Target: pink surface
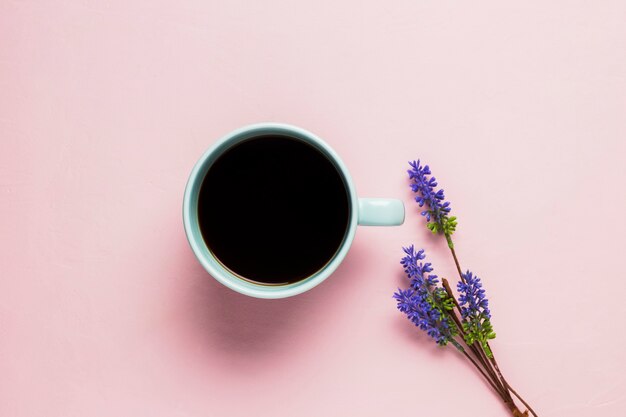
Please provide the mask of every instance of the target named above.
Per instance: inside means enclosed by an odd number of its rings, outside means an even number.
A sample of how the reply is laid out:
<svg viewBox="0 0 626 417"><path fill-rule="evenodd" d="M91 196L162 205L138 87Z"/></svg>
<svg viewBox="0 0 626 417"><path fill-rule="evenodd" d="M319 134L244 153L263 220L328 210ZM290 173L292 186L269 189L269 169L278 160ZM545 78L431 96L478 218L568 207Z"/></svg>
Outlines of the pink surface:
<svg viewBox="0 0 626 417"><path fill-rule="evenodd" d="M48 2L2 1L0 12L0 416L40 416L343 416L424 415L504 416L507 412L472 368L451 349L438 349L396 312L391 294L401 282L400 247L413 242L425 248L441 276L455 277L444 243L428 236L406 185L406 160L421 157L429 162L461 221L456 241L462 264L482 276L490 296L498 338L492 344L509 379L543 416L622 416L626 405L624 240L626 122L626 4L622 1L485 2L399 1L224 2L84 1ZM342 155L362 196L399 197L407 201L407 223L400 228L360 228L348 258L330 279L306 295L279 301L248 299L219 286L195 261L182 229L181 200L186 177L197 158L218 136L244 124L269 120L293 123L319 134Z"/></svg>

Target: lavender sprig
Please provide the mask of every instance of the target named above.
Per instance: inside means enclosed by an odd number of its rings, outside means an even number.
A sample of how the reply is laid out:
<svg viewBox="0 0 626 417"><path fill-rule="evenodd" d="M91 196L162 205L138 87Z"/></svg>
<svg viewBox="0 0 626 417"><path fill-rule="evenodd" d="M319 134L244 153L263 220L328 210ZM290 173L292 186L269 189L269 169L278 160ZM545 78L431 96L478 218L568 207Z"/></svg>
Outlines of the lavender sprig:
<svg viewBox="0 0 626 417"><path fill-rule="evenodd" d="M478 341L488 357L492 359L493 355L487 341L496 337L490 321L491 315L488 305L488 300L479 277L474 275L468 270L463 276L465 281L459 281L457 285L457 289L460 295L458 299L461 310L461 315L464 320L463 323L464 337L468 345Z"/></svg>
<svg viewBox="0 0 626 417"><path fill-rule="evenodd" d="M457 220L455 216L448 216L451 210L450 203L445 200L444 189L436 190L437 184L436 178L432 176L428 165L422 166L419 159L418 161L409 162L411 169L407 171L411 182L410 186L413 192L417 194L415 200L419 206L425 208L420 214L425 217L427 221L427 228L435 234L440 233L450 236L456 230ZM449 246L453 247L451 239L448 239Z"/></svg>
<svg viewBox="0 0 626 417"><path fill-rule="evenodd" d="M456 266L460 280L457 285L458 301L455 297L446 279L442 279L442 287L429 262L421 262L426 258L423 249L416 252L413 245L403 248L405 255L402 259L401 263L409 279L409 288L399 290L393 295L397 302L397 308L402 312L418 327L427 333L440 346L452 344L476 367L502 399L514 416L528 416L528 409L536 417L536 413L516 392L503 377L488 342L495 337L492 324L488 301L480 278L469 271L462 273L451 236L455 232L457 225L456 217L450 215L451 209L450 203L446 201L443 189L437 189L438 184L428 165L423 165L418 161L409 162L411 168L408 172L411 190L416 194L415 200L427 222L427 228L435 235L439 234L445 237ZM513 394L527 407L527 411L521 412L513 402ZM459 343L455 336L462 336Z"/></svg>
<svg viewBox="0 0 626 417"><path fill-rule="evenodd" d="M435 340L437 344L444 346L451 342L458 349L463 349L454 338L458 333L456 326L452 321L448 313L454 306L453 302L442 288L436 286L439 281L437 276L431 273L433 269L430 263L420 262L426 258L423 249L416 252L413 245L402 249L407 255L401 259L401 263L410 281L410 288L405 290L400 289L393 295L397 302L397 308L406 315L409 320Z"/></svg>

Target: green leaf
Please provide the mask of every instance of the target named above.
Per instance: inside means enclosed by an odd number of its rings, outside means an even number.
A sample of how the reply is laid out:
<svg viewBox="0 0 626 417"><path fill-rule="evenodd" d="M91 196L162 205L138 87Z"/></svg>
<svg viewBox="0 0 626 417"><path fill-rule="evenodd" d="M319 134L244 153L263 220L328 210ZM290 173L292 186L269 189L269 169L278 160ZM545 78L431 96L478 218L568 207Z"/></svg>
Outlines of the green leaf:
<svg viewBox="0 0 626 417"><path fill-rule="evenodd" d="M493 358L493 354L491 350L486 342L484 342L481 344L484 351L488 358Z"/></svg>
<svg viewBox="0 0 626 417"><path fill-rule="evenodd" d="M454 216L450 217L443 217L441 222L442 230L446 235L452 235L456 229L457 223L456 219L458 219Z"/></svg>
<svg viewBox="0 0 626 417"><path fill-rule="evenodd" d="M437 234L440 230L439 224L435 222L429 222L427 223L427 227L433 234Z"/></svg>

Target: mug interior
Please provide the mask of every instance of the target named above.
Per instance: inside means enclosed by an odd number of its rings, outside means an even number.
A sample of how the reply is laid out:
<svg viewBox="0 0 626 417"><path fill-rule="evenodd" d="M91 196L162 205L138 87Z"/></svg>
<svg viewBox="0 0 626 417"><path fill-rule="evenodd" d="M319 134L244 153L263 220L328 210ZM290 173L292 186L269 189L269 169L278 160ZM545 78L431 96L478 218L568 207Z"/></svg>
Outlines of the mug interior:
<svg viewBox="0 0 626 417"><path fill-rule="evenodd" d="M223 284L243 294L263 298L280 298L299 294L319 284L333 272L344 258L354 237L357 221L357 197L350 177L345 166L336 153L323 141L311 133L297 127L274 123L264 123L241 128L221 138L203 155L193 168L186 187L183 208L183 216L188 240L198 260L212 276ZM311 144L332 162L343 181L348 199L349 210L348 225L342 242L335 254L324 267L306 278L288 284L274 285L260 284L237 275L224 266L206 245L201 232L198 216L198 199L203 180L213 164L227 149L249 139L267 135L278 136L285 136Z"/></svg>

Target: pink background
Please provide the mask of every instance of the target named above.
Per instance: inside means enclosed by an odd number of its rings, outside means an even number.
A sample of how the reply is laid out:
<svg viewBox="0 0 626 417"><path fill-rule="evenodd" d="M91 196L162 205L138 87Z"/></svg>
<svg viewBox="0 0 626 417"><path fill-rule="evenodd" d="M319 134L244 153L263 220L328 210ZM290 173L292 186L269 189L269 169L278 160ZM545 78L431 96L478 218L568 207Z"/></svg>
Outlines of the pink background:
<svg viewBox="0 0 626 417"><path fill-rule="evenodd" d="M626 2L620 1L449 2L445 1L153 1L1 1L0 9L0 416L37 416L335 416L432 415L503 416L507 413L479 376L453 349L439 349L397 312L391 294L403 282L400 266L401 246L413 242L426 249L439 274L454 278L454 268L443 242L429 236L412 200L405 177L406 160L420 157L429 162L461 221L456 240L461 263L482 276L490 297L497 335L493 347L509 380L543 416L624 416L626 388L624 279L626 114ZM186 178L197 158L216 138L241 125L268 120L296 124L319 134L337 150L350 169L361 196L400 197L407 203L407 222L399 228L360 228L347 259L332 277L308 294L275 302L251 299L222 288L199 266L185 240L181 218L181 200Z"/></svg>

